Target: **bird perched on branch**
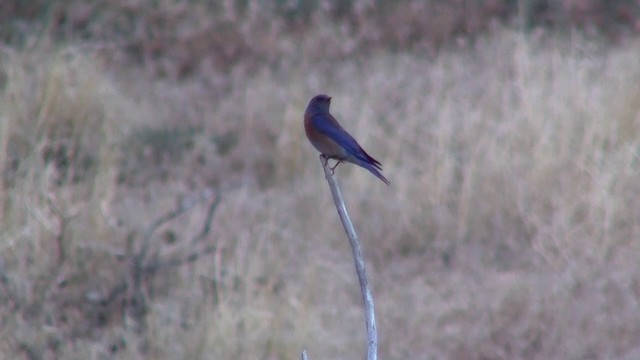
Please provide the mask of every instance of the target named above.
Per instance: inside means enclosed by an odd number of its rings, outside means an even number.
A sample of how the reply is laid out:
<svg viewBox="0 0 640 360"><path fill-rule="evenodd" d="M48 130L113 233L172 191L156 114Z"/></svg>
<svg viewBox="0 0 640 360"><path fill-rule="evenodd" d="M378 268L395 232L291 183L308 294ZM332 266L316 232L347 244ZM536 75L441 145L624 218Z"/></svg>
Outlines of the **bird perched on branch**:
<svg viewBox="0 0 640 360"><path fill-rule="evenodd" d="M334 159L339 162L331 169L334 170L343 160L360 166L368 170L389 186L389 181L379 172L383 169L381 163L366 153L362 148L350 134L346 132L329 111L331 97L326 95L317 95L311 99L306 109L304 116L304 125L306 135L311 143L321 154L320 156L325 160L325 166L328 159Z"/></svg>

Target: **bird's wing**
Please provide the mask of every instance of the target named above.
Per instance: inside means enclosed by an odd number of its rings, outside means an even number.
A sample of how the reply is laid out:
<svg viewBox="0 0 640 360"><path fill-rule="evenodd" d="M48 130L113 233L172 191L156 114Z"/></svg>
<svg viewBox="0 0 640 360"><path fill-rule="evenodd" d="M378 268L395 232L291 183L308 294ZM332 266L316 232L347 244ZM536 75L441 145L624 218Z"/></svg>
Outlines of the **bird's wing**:
<svg viewBox="0 0 640 360"><path fill-rule="evenodd" d="M312 126L320 133L328 137L346 150L346 151L355 156L359 156L361 151L361 147L351 135L344 130L331 114L317 114L311 118Z"/></svg>

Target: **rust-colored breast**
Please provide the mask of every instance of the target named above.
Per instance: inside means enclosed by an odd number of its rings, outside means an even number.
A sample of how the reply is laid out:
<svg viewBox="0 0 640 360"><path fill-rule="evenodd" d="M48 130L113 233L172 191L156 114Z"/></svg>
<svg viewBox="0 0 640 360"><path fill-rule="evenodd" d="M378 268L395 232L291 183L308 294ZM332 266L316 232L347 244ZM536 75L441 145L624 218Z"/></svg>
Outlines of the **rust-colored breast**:
<svg viewBox="0 0 640 360"><path fill-rule="evenodd" d="M322 154L332 157L345 158L346 156L346 151L329 137L321 133L314 129L312 121L312 117L305 117L304 122L305 132L307 137L313 146Z"/></svg>

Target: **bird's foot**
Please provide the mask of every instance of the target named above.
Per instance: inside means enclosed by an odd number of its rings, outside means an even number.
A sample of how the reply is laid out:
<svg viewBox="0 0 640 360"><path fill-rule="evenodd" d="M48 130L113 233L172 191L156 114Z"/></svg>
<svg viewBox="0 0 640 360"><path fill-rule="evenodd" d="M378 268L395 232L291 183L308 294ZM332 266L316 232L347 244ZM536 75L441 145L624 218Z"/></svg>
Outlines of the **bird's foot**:
<svg viewBox="0 0 640 360"><path fill-rule="evenodd" d="M322 154L319 155L319 156L322 162L324 168L328 166L328 161L331 159L337 160L337 163L333 166L329 168L334 176L335 172L336 167L344 160L334 156L329 156Z"/></svg>
<svg viewBox="0 0 640 360"><path fill-rule="evenodd" d="M335 172L335 170L339 164L344 160L341 159L337 159L337 163L332 167L331 168L332 174L336 173Z"/></svg>

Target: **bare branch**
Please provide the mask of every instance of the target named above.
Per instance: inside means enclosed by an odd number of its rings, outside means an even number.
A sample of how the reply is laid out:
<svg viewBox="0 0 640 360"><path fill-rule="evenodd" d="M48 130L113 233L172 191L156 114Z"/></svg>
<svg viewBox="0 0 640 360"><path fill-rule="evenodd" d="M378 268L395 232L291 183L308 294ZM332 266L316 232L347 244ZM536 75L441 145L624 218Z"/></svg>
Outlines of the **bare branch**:
<svg viewBox="0 0 640 360"><path fill-rule="evenodd" d="M367 347L368 351L367 360L377 360L377 332L373 299L366 274L364 260L356 231L350 219L338 184L334 176L334 172L328 164L328 162L321 157L321 163L332 193L333 199L351 246L356 270L359 281L364 304L367 333Z"/></svg>

